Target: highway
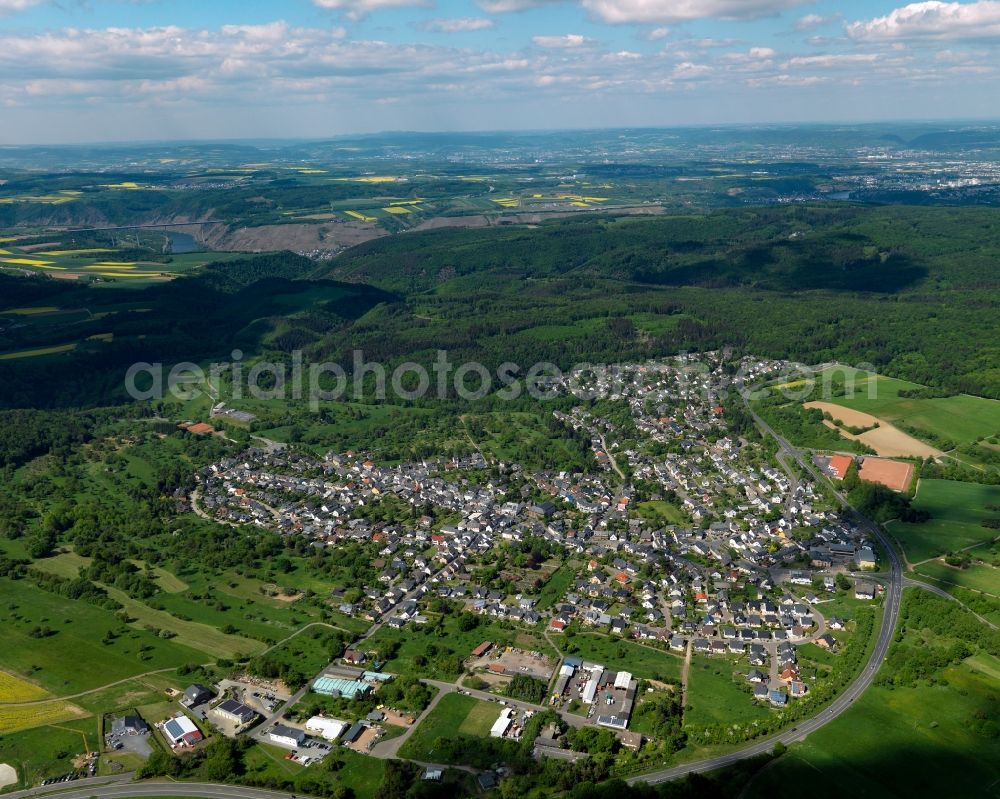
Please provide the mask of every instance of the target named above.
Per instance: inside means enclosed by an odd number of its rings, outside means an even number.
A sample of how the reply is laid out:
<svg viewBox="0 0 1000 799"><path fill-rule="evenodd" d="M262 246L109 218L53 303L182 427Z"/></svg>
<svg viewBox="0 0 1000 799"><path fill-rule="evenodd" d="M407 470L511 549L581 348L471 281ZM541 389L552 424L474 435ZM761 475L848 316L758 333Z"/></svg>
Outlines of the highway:
<svg viewBox="0 0 1000 799"><path fill-rule="evenodd" d="M804 740L807 736L839 717L858 699L871 684L879 666L886 656L898 622L903 584L901 563L892 543L877 525L863 517L859 517L865 530L878 540L890 561L890 575L886 587L883 620L873 652L860 673L838 696L817 715L800 722L793 728L766 738L728 754L689 763L629 778L627 782L656 784L679 778L691 773L712 771L746 759L769 753L777 742L787 745ZM780 453L791 457L820 483L828 482L811 461L779 435L753 410L744 395L746 409L760 429L777 441ZM833 492L843 507L850 510L849 504L843 494L834 487Z"/></svg>
<svg viewBox="0 0 1000 799"><path fill-rule="evenodd" d="M801 741L848 710L872 683L879 666L886 656L898 622L904 582L900 560L892 543L876 524L859 515L861 526L878 540L890 562L890 572L886 587L883 619L873 652L860 673L834 700L815 716L801 721L793 728L760 740L730 753L630 777L626 782L656 784L673 780L689 774L712 771L771 752L777 742L789 745ZM186 783L125 783L130 775L116 778L100 778L6 794L4 799L23 799L45 795L56 795L58 799L130 799L134 797L204 797L208 799L287 799L289 794L236 786ZM819 482L828 482L806 456L793 447L756 414L744 397L747 410L762 431L776 440L782 454L792 458ZM440 690L439 697L458 688L452 684L426 680ZM280 717L287 703L260 727L261 733ZM833 493L845 509L851 509L844 495L833 486ZM363 638L368 638L381 626L381 621L373 626ZM478 698L481 692L469 691ZM525 703L510 703L531 707Z"/></svg>
<svg viewBox="0 0 1000 799"><path fill-rule="evenodd" d="M54 796L58 799L92 799L96 797L103 799L138 799L142 797L201 797L205 799L288 799L290 793L240 786L205 783L188 783L165 781L148 781L132 783L127 780L131 775L123 777L89 779L17 792L4 795L5 799L27 799L45 795Z"/></svg>

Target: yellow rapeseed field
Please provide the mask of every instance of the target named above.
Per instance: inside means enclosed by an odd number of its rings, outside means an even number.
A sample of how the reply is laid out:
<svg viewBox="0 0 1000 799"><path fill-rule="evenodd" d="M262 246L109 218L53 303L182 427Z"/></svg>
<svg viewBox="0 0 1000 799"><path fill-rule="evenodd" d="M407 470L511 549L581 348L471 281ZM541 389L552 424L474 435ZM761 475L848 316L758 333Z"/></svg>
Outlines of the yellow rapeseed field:
<svg viewBox="0 0 1000 799"><path fill-rule="evenodd" d="M344 212L344 213L352 217L365 222L376 222L377 218L369 216L357 211L348 210Z"/></svg>
<svg viewBox="0 0 1000 799"><path fill-rule="evenodd" d="M60 310L54 306L40 306L38 307L30 307L7 309L2 311L3 314L22 315L34 315L54 312Z"/></svg>
<svg viewBox="0 0 1000 799"><path fill-rule="evenodd" d="M42 688L4 671L0 671L0 704L35 701L47 697L48 693Z"/></svg>
<svg viewBox="0 0 1000 799"><path fill-rule="evenodd" d="M9 264L31 266L39 267L52 266L54 262L31 258L3 258L2 261Z"/></svg>
<svg viewBox="0 0 1000 799"><path fill-rule="evenodd" d="M14 705L8 706L0 705L0 736L15 732L55 723L76 719L86 716L87 712L80 708L67 702L57 700L36 705L18 706Z"/></svg>
<svg viewBox="0 0 1000 799"><path fill-rule="evenodd" d="M71 344L58 345L50 347L24 350L0 355L0 360L11 360L23 358L37 357L47 355L68 352L76 349L77 343L69 343Z"/></svg>

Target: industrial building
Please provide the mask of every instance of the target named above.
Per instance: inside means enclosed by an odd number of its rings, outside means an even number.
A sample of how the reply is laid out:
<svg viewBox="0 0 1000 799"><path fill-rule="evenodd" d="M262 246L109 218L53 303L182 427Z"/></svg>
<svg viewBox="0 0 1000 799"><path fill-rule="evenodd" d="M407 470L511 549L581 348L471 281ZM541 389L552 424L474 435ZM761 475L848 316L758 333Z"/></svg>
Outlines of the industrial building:
<svg viewBox="0 0 1000 799"><path fill-rule="evenodd" d="M336 719L319 716L312 716L306 723L305 727L307 731L314 733L329 741L336 741L345 730L350 726L347 722Z"/></svg>
<svg viewBox="0 0 1000 799"><path fill-rule="evenodd" d="M313 683L312 689L315 693L333 697L342 697L348 699L353 699L357 696L363 695L372 690L371 685L363 681L326 676L322 676Z"/></svg>

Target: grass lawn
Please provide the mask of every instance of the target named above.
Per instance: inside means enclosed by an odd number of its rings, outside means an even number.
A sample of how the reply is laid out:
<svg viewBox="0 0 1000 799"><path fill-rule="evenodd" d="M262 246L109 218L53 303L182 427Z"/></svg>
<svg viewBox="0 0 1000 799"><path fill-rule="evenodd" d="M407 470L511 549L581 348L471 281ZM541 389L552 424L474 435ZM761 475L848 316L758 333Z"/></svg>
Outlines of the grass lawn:
<svg viewBox="0 0 1000 799"><path fill-rule="evenodd" d="M639 515L651 522L663 525L688 525L690 521L686 514L678 507L666 501L649 501L638 504L637 509Z"/></svg>
<svg viewBox="0 0 1000 799"><path fill-rule="evenodd" d="M811 735L804 743L794 745L784 757L759 773L743 794L748 799L781 799L801 796L805 785L811 797L837 799L848 796L908 799L915 796L965 797L994 795L988 786L996 786L1000 776L1000 740L978 734L969 725L975 711L997 711L996 683L962 665L945 669L946 684L890 689L876 686L868 689L845 714Z"/></svg>
<svg viewBox="0 0 1000 799"><path fill-rule="evenodd" d="M569 638L557 639L566 654L576 655L589 661L598 663L611 670L627 670L638 678L655 679L668 683L679 684L682 664L682 658L671 653L654 649L626 640L592 634L578 634Z"/></svg>
<svg viewBox="0 0 1000 799"><path fill-rule="evenodd" d="M560 600L572 585L576 575L576 569L567 564L562 564L548 579L538 594L538 600L537 609L542 610L549 608Z"/></svg>
<svg viewBox="0 0 1000 799"><path fill-rule="evenodd" d="M47 777L60 776L72 772L72 761L75 756L82 754L88 749L92 751L98 750L102 743L98 740L96 720L91 718L60 723L56 726L46 726L26 731L3 735L0 739L0 763L7 763L17 770L21 783L6 789L10 791L33 784Z"/></svg>
<svg viewBox="0 0 1000 799"><path fill-rule="evenodd" d="M914 506L930 511L932 518L923 524L892 522L887 526L890 532L903 548L909 561L915 563L976 544L991 541L999 532L980 525L982 519L998 516L985 508L989 504L1000 504L1000 487L941 480L920 480Z"/></svg>
<svg viewBox="0 0 1000 799"><path fill-rule="evenodd" d="M932 561L920 565L915 569L919 575L929 578L930 582L937 584L956 585L981 591L996 596L1000 596L1000 569L986 564L973 564L963 569L954 568L941 561Z"/></svg>
<svg viewBox="0 0 1000 799"><path fill-rule="evenodd" d="M492 703L478 702L469 712L458 728L458 733L475 736L487 736L499 715L498 706Z"/></svg>
<svg viewBox="0 0 1000 799"><path fill-rule="evenodd" d="M306 793L317 781L327 787L344 786L351 789L356 799L372 799L382 782L385 768L384 761L341 749L330 755L328 759L338 759L345 765L334 772L326 768L327 762L307 768L285 759L287 750L265 744L257 743L246 753L245 760L248 776L253 778L272 777L285 782L284 788L292 792ZM319 794L313 790L314 796Z"/></svg>
<svg viewBox="0 0 1000 799"><path fill-rule="evenodd" d="M400 750L400 756L427 762L435 762L434 751L434 744L437 739L443 737L453 737L458 733L480 736L488 734L489 730L500 714L501 706L455 693L450 693L443 697L439 703L421 723Z"/></svg>
<svg viewBox="0 0 1000 799"><path fill-rule="evenodd" d="M702 727L720 724L744 723L767 717L770 711L767 707L754 705L752 695L733 679L734 672L742 676L748 668L741 668L739 664L724 658L693 657L688 680L687 705L685 709L684 724L688 727Z"/></svg>
<svg viewBox="0 0 1000 799"><path fill-rule="evenodd" d="M14 581L2 577L0 581L0 626L3 630L3 644L0 648L0 667L25 676L58 696L84 691L141 673L205 661L204 653L172 640L164 640L145 630L126 627L111 612L84 602L68 600L35 587L25 580ZM37 627L47 627L53 634L38 638L30 633ZM117 631L118 637L106 645L101 641L108 630Z"/></svg>
<svg viewBox="0 0 1000 799"><path fill-rule="evenodd" d="M235 635L226 634L216 627L199 622L182 620L164 611L154 609L142 602L131 598L122 591L108 587L108 594L123 605L129 616L135 620L134 625L143 626L149 625L161 629L169 630L177 635L172 640L215 658L235 658L243 654L255 654L262 651L266 648L262 642Z"/></svg>

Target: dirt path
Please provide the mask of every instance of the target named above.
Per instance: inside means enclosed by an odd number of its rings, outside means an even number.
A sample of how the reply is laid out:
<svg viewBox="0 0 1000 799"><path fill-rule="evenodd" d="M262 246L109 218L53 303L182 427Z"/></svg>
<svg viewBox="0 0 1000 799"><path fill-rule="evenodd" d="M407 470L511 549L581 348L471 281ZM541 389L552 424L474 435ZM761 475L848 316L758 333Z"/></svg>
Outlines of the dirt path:
<svg viewBox="0 0 1000 799"><path fill-rule="evenodd" d="M0 702L3 707L24 707L40 705L55 702L68 701L103 691L113 687L134 681L138 681L146 677L158 674L177 672L175 667L151 671L121 679L107 684L70 695L58 697L50 697L45 699L11 703L5 702Z"/></svg>
<svg viewBox="0 0 1000 799"><path fill-rule="evenodd" d="M682 714L685 707L686 709L686 702L688 686L688 682L693 650L693 640L688 640L687 647L681 671L680 679L681 683L681 698Z"/></svg>
<svg viewBox="0 0 1000 799"><path fill-rule="evenodd" d="M608 448L604 434L599 434L603 450L608 457L610 463L613 469L624 482L626 479L615 458Z"/></svg>
<svg viewBox="0 0 1000 799"><path fill-rule="evenodd" d="M861 442L871 447L882 457L904 457L937 458L943 456L943 452L902 431L889 422L876 416L828 402L814 401L805 403L803 407L810 409L818 409L831 415L836 423L824 420L825 425L835 430L844 438ZM858 435L850 433L838 425L846 425L859 428L874 428Z"/></svg>

